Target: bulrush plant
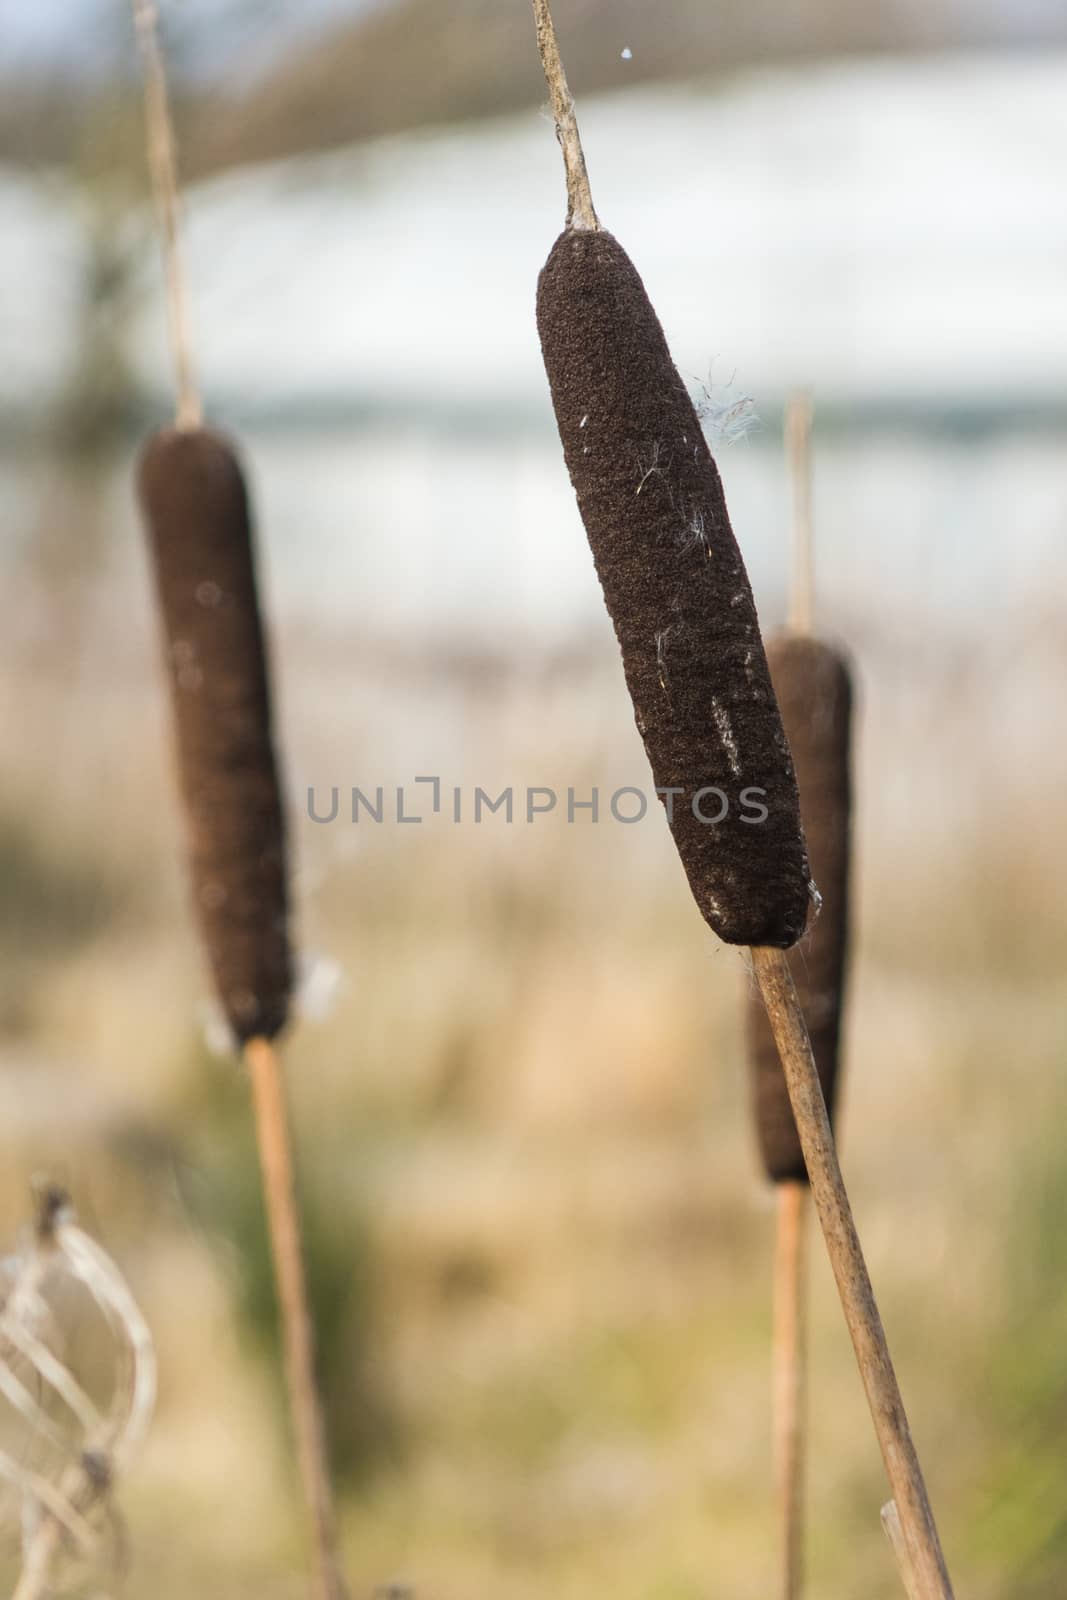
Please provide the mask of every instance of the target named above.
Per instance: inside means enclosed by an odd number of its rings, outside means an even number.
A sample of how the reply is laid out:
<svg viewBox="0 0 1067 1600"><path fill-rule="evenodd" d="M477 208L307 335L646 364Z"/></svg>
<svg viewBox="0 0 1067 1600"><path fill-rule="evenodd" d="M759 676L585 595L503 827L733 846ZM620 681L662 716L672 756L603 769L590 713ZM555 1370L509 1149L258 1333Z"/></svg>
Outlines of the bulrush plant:
<svg viewBox="0 0 1067 1600"><path fill-rule="evenodd" d="M794 762L811 867L821 898L820 911L788 958L813 1050L828 1116L832 1125L836 1099L847 956L851 807L852 682L849 666L839 650L812 634L813 593L810 500L810 400L797 394L787 408L787 439L795 486L794 576L788 628L766 642L770 673ZM808 1172L773 1031L759 994L750 991L747 1024L754 1115L759 1148L766 1174L777 1192L777 1241L774 1283L774 1411L775 1473L779 1503L782 1594L785 1600L796 1600L802 1589L804 1333L803 1248Z"/></svg>
<svg viewBox="0 0 1067 1600"><path fill-rule="evenodd" d="M637 722L698 909L725 942L748 946L781 1060L808 1176L917 1583L928 1600L947 1600L953 1593L838 1162L815 1060L786 954L805 930L812 893L795 776L760 637L750 586L729 522L719 475L640 278L621 246L600 224L593 203L576 119L547 0L532 0L536 30L567 177L567 221L538 279L537 318L548 381L567 465L617 637ZM693 804L697 792L725 772L734 784L763 789L768 818L760 825L743 825L732 807L720 822L701 821Z"/></svg>
<svg viewBox="0 0 1067 1600"><path fill-rule="evenodd" d="M313 1526L317 1593L321 1600L339 1600L344 1594L308 1303L285 1092L274 1042L289 1017L292 977L284 806L273 737L269 674L257 585L249 497L239 460L227 440L205 427L190 360L178 243L176 170L163 66L151 4L133 0L144 65L149 152L161 218L178 396L176 423L152 435L141 453L138 480L163 632L196 916L219 1000L249 1070L286 1358L286 1372L300 1471Z"/></svg>

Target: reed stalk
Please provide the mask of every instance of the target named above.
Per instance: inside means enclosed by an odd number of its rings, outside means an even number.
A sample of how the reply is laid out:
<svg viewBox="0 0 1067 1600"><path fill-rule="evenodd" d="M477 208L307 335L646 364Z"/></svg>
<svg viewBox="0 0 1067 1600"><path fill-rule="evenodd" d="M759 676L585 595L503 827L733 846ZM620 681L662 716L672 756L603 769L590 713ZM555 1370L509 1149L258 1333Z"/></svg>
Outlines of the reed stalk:
<svg viewBox="0 0 1067 1600"><path fill-rule="evenodd" d="M806 1341L805 1336L805 1222L807 1207L807 1185L797 1181L777 1185L777 1223L774 1280L773 1409L774 1471L777 1497L782 1600L797 1600L803 1583L803 1494L805 1450Z"/></svg>
<svg viewBox="0 0 1067 1600"><path fill-rule="evenodd" d="M567 175L568 223L553 247L539 279L537 313L544 361L563 450L618 643L628 689L659 794L688 795L716 764L766 792L767 817L759 829L734 828L724 815L714 827L694 825L688 811L675 805L666 816L699 911L724 942L748 946L782 1064L807 1174L912 1562L932 1600L950 1600L951 1590L930 1506L840 1170L814 1055L785 952L802 936L809 916L810 878L797 786L744 565L731 528L719 474L640 277L619 243L601 227L594 231L573 221L578 130L547 0L533 0L538 45L557 116Z"/></svg>
<svg viewBox="0 0 1067 1600"><path fill-rule="evenodd" d="M953 1594L925 1484L840 1167L812 1049L785 952L771 947L752 947L753 967L776 1039L815 1204L886 1471L900 1517L906 1548L924 1600L952 1600Z"/></svg>
<svg viewBox="0 0 1067 1600"><path fill-rule="evenodd" d="M288 1019L292 983L286 833L273 736L265 631L258 598L249 498L240 464L229 442L202 426L203 410L193 374L179 233L179 184L165 73L153 0L132 0L144 66L148 153L161 226L177 396L175 429L158 432L142 452L139 478L166 644L196 907L206 953L235 1041L241 1046L251 1083L266 1214L281 1318L286 1383L298 1465L311 1529L316 1600L344 1600L333 1493L314 1357L313 1321L307 1290L287 1099L274 1040Z"/></svg>

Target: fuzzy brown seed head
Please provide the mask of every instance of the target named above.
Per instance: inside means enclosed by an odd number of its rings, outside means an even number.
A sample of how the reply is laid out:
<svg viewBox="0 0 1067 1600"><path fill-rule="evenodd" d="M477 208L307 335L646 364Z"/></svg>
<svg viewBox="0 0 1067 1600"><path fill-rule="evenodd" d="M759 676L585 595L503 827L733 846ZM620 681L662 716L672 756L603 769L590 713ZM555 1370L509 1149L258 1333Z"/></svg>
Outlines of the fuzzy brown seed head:
<svg viewBox="0 0 1067 1600"><path fill-rule="evenodd" d="M231 446L215 432L200 428L160 430L148 440L140 459L138 482L156 581L175 722L179 775L187 822L194 903L219 997L237 1040L274 1036L286 1022L291 985L284 817L272 738L270 692L257 596L249 505L242 472Z"/></svg>
<svg viewBox="0 0 1067 1600"><path fill-rule="evenodd" d="M832 1120L835 1108L847 957L850 836L850 756L852 689L848 664L834 648L814 638L785 634L770 639L767 648L770 670L794 758L812 870L822 901L820 911L789 960L811 1041L827 1107ZM749 998L748 1031L754 1109L760 1153L769 1178L774 1182L804 1181L807 1173L780 1060L762 1000L756 992Z"/></svg>
<svg viewBox="0 0 1067 1600"><path fill-rule="evenodd" d="M607 232L567 230L557 239L539 279L537 313L543 353L564 452L621 654L637 722L658 788L682 791L672 799L672 833L698 907L717 935L728 943L791 946L803 931L809 903L809 875L792 766L766 663L751 589L729 521L722 486L690 397L671 360L664 335L637 272L618 242ZM721 822L704 821L694 814L693 799L710 786L721 790L729 805ZM713 795L696 804L705 817L718 817L723 802ZM759 791L765 821L741 797Z"/></svg>

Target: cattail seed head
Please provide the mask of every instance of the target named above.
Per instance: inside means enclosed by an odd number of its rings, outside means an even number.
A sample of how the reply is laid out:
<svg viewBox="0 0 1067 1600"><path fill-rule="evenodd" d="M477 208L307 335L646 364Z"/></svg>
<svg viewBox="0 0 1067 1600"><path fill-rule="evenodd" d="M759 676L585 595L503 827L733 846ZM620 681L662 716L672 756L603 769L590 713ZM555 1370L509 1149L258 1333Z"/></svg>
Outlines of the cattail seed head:
<svg viewBox="0 0 1067 1600"><path fill-rule="evenodd" d="M210 430L166 428L151 436L141 455L138 478L162 621L175 724L179 775L187 822L194 904L220 1000L237 1040L275 1036L286 1022L291 985L284 817L272 738L270 691L257 594L248 496L239 463L228 441Z"/></svg>
<svg viewBox="0 0 1067 1600"><path fill-rule="evenodd" d="M850 774L852 687L848 664L837 650L816 638L787 633L773 637L766 646L771 675L793 754L812 869L822 904L803 941L788 958L809 1033L828 1112L834 1118L847 957L851 795ZM768 1177L775 1182L806 1181L807 1173L780 1058L760 994L751 994L748 1007L748 1037L754 1107L759 1147Z"/></svg>
<svg viewBox="0 0 1067 1600"><path fill-rule="evenodd" d="M557 239L539 279L537 309L540 338L563 449L622 656L635 714L658 789L678 792L668 812L674 840L699 909L718 936L728 943L791 946L804 930L809 901L809 875L792 765L769 675L749 582L729 521L721 482L688 393L672 362L660 324L630 258L609 232L567 230ZM694 812L693 799L711 785L723 791L729 806L720 822L705 821ZM766 819L758 822L742 802L743 791L758 791ZM705 817L717 816L722 806L713 799L697 806Z"/></svg>

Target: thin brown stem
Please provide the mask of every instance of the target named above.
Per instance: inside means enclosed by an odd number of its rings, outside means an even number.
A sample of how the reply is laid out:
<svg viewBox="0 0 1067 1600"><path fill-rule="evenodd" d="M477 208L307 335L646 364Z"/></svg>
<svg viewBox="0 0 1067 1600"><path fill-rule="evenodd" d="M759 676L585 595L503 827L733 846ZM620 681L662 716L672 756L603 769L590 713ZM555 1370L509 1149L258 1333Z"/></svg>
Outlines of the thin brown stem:
<svg viewBox="0 0 1067 1600"><path fill-rule="evenodd" d="M296 1196L287 1103L279 1060L272 1043L259 1037L245 1044L245 1057L251 1077L259 1152L278 1298L281 1311L286 1373L299 1468L314 1532L316 1564L315 1592L319 1600L345 1600L346 1593L340 1569L335 1515L322 1412L315 1371L313 1330L307 1292L298 1206Z"/></svg>
<svg viewBox="0 0 1067 1600"><path fill-rule="evenodd" d="M806 1026L784 950L760 946L752 948L753 964L780 1055L816 1207L892 1492L895 1498L912 1567L924 1600L952 1600L952 1590L921 1470L841 1172Z"/></svg>
<svg viewBox="0 0 1067 1600"><path fill-rule="evenodd" d="M168 306L168 321L176 385L176 425L183 430L199 427L204 413L193 370L185 281L180 248L179 193L175 140L162 53L159 40L157 13L153 0L132 0L136 30L143 62L147 144L153 190L160 221Z"/></svg>
<svg viewBox="0 0 1067 1600"><path fill-rule="evenodd" d="M774 1280L774 1346L773 1353L774 1453L781 1563L781 1594L784 1600L798 1600L802 1588L805 1354L804 1315L804 1245L807 1186L801 1183L782 1183L778 1187L776 1258Z"/></svg>
<svg viewBox="0 0 1067 1600"><path fill-rule="evenodd" d="M566 224L568 228L593 231L601 228L594 207L573 99L570 92L561 58L549 0L532 0L538 47L549 91L557 136L562 151L566 174L568 205Z"/></svg>
<svg viewBox="0 0 1067 1600"><path fill-rule="evenodd" d="M788 626L795 634L810 635L814 624L814 540L812 498L811 436L813 416L812 398L809 391L796 391L788 397L785 416L785 434L792 486L793 508L793 559Z"/></svg>

